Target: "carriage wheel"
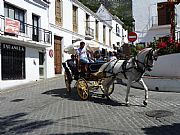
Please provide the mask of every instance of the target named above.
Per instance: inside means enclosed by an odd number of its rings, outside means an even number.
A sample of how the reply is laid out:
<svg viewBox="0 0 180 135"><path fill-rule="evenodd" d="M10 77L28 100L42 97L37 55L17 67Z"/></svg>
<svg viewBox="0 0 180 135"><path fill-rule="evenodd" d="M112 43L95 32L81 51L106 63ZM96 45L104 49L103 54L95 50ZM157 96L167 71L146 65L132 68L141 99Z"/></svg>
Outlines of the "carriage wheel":
<svg viewBox="0 0 180 135"><path fill-rule="evenodd" d="M64 72L64 78L67 92L71 92L71 88L70 81L68 78L68 76L66 72Z"/></svg>
<svg viewBox="0 0 180 135"><path fill-rule="evenodd" d="M109 96L113 93L114 89L114 81L110 86L108 90L107 96ZM104 80L101 80L101 82L100 87L102 92L105 93L104 89L102 84Z"/></svg>
<svg viewBox="0 0 180 135"><path fill-rule="evenodd" d="M89 96L89 92L88 85L85 79L81 78L79 80L78 78L77 85L77 90L79 97L83 100L87 100Z"/></svg>

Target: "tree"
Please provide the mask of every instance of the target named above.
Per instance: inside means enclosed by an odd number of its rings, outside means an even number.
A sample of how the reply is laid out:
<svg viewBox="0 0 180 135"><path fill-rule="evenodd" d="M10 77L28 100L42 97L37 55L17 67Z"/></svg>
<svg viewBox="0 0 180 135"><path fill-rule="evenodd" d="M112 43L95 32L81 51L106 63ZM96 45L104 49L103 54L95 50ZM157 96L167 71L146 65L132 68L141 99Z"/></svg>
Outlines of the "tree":
<svg viewBox="0 0 180 135"><path fill-rule="evenodd" d="M133 27L134 27L133 24L134 20L132 16L132 0L120 0L116 1L102 0L78 0L94 12L98 11L97 10L100 6L100 4L103 4L112 15L115 15L124 23L123 28L127 29L128 31L132 31Z"/></svg>

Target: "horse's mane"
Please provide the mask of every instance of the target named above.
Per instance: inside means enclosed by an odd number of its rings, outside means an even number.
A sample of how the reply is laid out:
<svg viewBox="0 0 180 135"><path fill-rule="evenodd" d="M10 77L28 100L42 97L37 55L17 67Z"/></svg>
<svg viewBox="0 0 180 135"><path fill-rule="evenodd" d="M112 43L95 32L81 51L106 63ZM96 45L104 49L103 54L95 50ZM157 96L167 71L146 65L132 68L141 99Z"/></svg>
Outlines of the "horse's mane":
<svg viewBox="0 0 180 135"><path fill-rule="evenodd" d="M142 50L137 54L137 58L141 56L141 58L144 58L151 49L152 51L152 48L146 48Z"/></svg>

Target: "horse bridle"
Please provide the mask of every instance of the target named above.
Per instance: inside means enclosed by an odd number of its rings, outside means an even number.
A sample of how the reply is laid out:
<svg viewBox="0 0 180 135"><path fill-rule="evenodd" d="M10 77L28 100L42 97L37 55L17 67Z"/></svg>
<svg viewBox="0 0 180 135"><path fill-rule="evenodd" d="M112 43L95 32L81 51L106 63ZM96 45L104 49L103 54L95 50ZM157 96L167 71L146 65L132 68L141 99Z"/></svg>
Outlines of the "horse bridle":
<svg viewBox="0 0 180 135"><path fill-rule="evenodd" d="M151 71L151 69L153 65L149 65L149 60L152 59L150 60L155 60L156 61L157 59L158 58L153 55L153 49L151 49L145 57L144 62L142 62L138 60L137 59L136 57L135 61L137 65L137 69L141 72L144 72L146 69L150 71ZM139 63L143 65L144 68L142 68L144 69L140 68Z"/></svg>

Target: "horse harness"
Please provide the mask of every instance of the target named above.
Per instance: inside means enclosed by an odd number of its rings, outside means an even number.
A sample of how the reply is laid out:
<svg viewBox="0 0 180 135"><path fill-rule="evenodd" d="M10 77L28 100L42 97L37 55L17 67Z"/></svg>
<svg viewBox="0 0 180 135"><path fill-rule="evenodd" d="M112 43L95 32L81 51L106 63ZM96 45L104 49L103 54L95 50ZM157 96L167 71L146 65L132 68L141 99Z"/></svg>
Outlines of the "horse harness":
<svg viewBox="0 0 180 135"><path fill-rule="evenodd" d="M118 73L113 73L113 70L115 66L119 60L116 60L114 64L110 70L109 70L105 72L113 74L109 76L106 77L109 78L107 77L111 77L115 78L119 73L122 73L124 75L125 79L128 79L126 74L129 70L133 68L140 73L140 75L138 79L136 79L136 82L138 82L144 73L147 67L148 68L152 67L152 66L148 64L148 61L151 56L152 58L151 51L149 51L147 55L144 57L146 57L144 61L145 63L144 63L140 61L136 59L138 58L132 58L133 66L127 68L126 65L129 63L128 60L125 60L122 64L122 71L116 72ZM139 65L139 63L143 65L144 68L142 69ZM104 70L108 67L110 63L108 64L107 65ZM146 59L146 62L145 61Z"/></svg>

